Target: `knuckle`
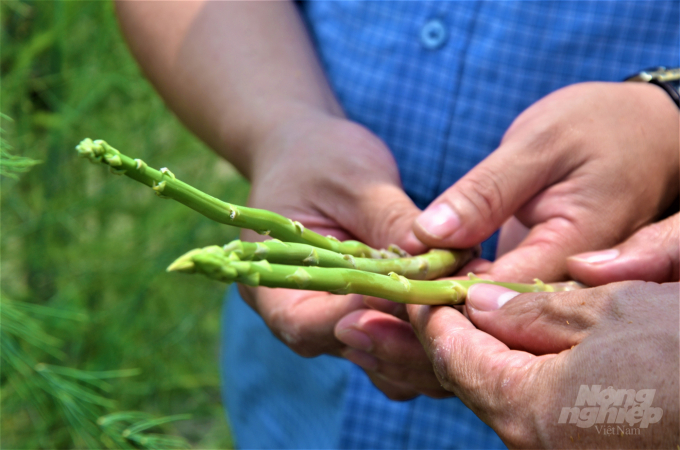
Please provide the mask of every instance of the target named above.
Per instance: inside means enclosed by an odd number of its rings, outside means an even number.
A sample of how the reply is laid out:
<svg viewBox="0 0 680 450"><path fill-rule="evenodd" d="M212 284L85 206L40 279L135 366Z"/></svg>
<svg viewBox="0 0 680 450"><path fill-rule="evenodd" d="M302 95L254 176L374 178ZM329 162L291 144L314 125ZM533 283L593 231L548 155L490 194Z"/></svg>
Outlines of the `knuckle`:
<svg viewBox="0 0 680 450"><path fill-rule="evenodd" d="M499 172L493 172L489 169L485 167L477 167L475 176L468 177L461 180L458 191L465 201L469 203L476 211L479 217L479 222L483 224L491 224L499 222L505 217L506 213L503 194L506 183L503 174Z"/></svg>
<svg viewBox="0 0 680 450"><path fill-rule="evenodd" d="M441 342L435 342L430 346L433 348L432 357L432 364L435 375L443 388L451 392L456 392L459 387L455 369L453 366L458 360L463 361L473 361L473 355L467 354L466 348L456 348L455 341L451 335L447 338L435 338L432 340ZM452 355L458 355L453 359Z"/></svg>
<svg viewBox="0 0 680 450"><path fill-rule="evenodd" d="M390 236L400 235L402 230L399 228L403 228L402 223L411 223L404 221L404 210L398 202L390 202L385 204L378 213L378 217L382 217L378 225L370 230L372 234L371 239L380 246L386 247L394 242L389 241Z"/></svg>
<svg viewBox="0 0 680 450"><path fill-rule="evenodd" d="M562 325L568 322L570 329L574 328L574 331L587 329L598 323L602 314L602 308L606 307L607 299L594 301L592 294L585 294L581 292L570 291L572 292L542 293L537 295L541 302L541 315L545 317L549 322L553 322ZM580 334L577 331L573 338L577 338Z"/></svg>
<svg viewBox="0 0 680 450"><path fill-rule="evenodd" d="M658 289L663 285L656 283L637 280L609 284L598 290L598 296L596 300L598 304L602 303L602 315L606 314L609 319L617 322L626 321L630 319L639 320L639 316L635 315L635 307L647 303L650 299L656 299L661 293Z"/></svg>
<svg viewBox="0 0 680 450"><path fill-rule="evenodd" d="M668 242L668 240L672 238L674 233L672 227L667 227L665 223L659 222L647 226L639 230L636 234L635 240L648 245L650 242L659 244Z"/></svg>
<svg viewBox="0 0 680 450"><path fill-rule="evenodd" d="M282 307L271 309L264 319L273 334L293 351L300 356L308 358L319 356L324 351L317 345L310 345L311 340L303 328L295 319L294 308L288 307Z"/></svg>
<svg viewBox="0 0 680 450"><path fill-rule="evenodd" d="M666 220L649 225L641 229L635 236L633 240L633 245L648 249L650 245L658 249L656 253L659 258L659 263L668 268L667 280L678 280L680 277L680 246L678 246L680 223L680 213Z"/></svg>

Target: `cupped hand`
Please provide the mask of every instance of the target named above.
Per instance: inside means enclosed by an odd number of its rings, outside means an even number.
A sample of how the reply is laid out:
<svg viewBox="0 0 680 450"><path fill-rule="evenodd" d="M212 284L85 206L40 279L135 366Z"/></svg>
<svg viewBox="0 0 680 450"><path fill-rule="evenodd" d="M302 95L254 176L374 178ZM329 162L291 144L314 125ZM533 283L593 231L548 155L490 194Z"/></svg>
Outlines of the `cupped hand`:
<svg viewBox="0 0 680 450"><path fill-rule="evenodd" d="M356 238L378 249L393 243L414 254L426 249L410 232L413 221L420 212L402 190L396 165L389 151L379 139L358 125L342 119L315 117L307 121L272 133L260 142L255 150L257 164L252 172L252 187L249 205L274 211L301 223L311 229L325 235L330 234L342 240ZM368 313L382 320L382 330L386 333L384 345L400 346L389 340L405 341L419 351L420 360L429 366L427 358L408 323L385 312L369 310L361 295L334 295L326 293L241 286L240 290L246 302L258 312L274 334L298 354L309 357L321 354L346 355L351 361L360 362L350 349L362 344L345 333L335 331L339 321L347 315ZM412 394L401 386L387 382L369 370L369 375L386 394L395 398L405 398ZM258 240L264 239L251 231L244 231L243 239Z"/></svg>
<svg viewBox="0 0 680 450"><path fill-rule="evenodd" d="M373 297L365 297L365 303L372 309L363 309L352 312L339 321L335 329L336 336L349 347L341 351L343 356L363 368L377 387L391 400L407 400L422 394L434 398L451 397L452 393L444 389L434 373L430 362L422 346L418 340L408 319L404 305Z"/></svg>
<svg viewBox="0 0 680 450"><path fill-rule="evenodd" d="M498 149L432 203L416 221L414 230L419 240L432 247L467 247L480 243L507 221L499 242L500 257L485 269L488 275L502 281L530 281L533 277L554 282L567 277L567 257L584 252L605 249L618 244L660 215L677 196L680 170L678 140L678 110L664 91L655 86L635 83L582 83L561 89L534 104L519 116L506 133Z"/></svg>
<svg viewBox="0 0 680 450"><path fill-rule="evenodd" d="M442 385L454 393L484 421L492 427L510 448L670 448L678 443L678 406L679 337L678 324L680 283L658 284L638 281L617 283L595 288L569 292L520 294L497 286L481 284L470 289L466 305L469 319L452 307L408 306L411 321L432 362Z"/></svg>

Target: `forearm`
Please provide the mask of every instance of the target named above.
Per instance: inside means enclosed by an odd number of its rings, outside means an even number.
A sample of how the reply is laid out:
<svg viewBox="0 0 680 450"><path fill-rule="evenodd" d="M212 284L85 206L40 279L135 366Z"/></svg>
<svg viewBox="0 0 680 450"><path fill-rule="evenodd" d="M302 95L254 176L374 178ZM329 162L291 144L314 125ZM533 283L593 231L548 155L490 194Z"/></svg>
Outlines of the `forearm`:
<svg viewBox="0 0 680 450"><path fill-rule="evenodd" d="M287 1L257 2L226 2L192 1L171 2L117 1L116 6L121 26L132 51L146 74L168 104L184 123L210 146L233 163L245 175L250 178L254 172L253 161L268 157L254 154L263 149L273 150L276 146L260 145L262 141L269 139L279 130L297 123L306 123L320 116L338 116L342 114L319 65L303 24L293 4Z"/></svg>

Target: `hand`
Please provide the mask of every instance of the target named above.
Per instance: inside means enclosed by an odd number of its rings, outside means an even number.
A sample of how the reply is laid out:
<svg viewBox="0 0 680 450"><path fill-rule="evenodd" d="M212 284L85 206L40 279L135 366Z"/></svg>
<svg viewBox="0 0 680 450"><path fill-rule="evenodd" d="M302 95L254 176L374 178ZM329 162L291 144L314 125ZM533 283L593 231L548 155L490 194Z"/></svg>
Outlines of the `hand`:
<svg viewBox="0 0 680 450"><path fill-rule="evenodd" d="M341 353L348 359L363 368L376 386L391 400L407 400L423 394L433 398L451 397L453 394L442 387L433 371L431 363L416 336L411 325L408 321L405 305L374 297L366 297L364 302L373 309L363 309L352 312L339 321L335 329L336 337L350 346Z"/></svg>
<svg viewBox="0 0 680 450"><path fill-rule="evenodd" d="M617 281L630 280L640 280L660 282L680 281L680 212L671 217L643 228L623 243L611 249L581 254L568 258L567 263L570 273L573 278L591 286L601 285Z"/></svg>
<svg viewBox="0 0 680 450"><path fill-rule="evenodd" d="M331 234L340 239L358 239L378 248L395 243L411 253L418 253L425 249L410 232L411 225L419 211L401 189L397 168L390 153L381 141L363 128L346 120L320 116L305 122L275 130L252 151L258 156L252 179L250 206L268 209L300 222L322 234ZM337 296L325 293L277 289L241 287L241 291L244 298L263 318L274 334L299 354L308 357L324 353L347 356L351 360L361 363L360 357L345 344L361 347L361 337L336 327L343 317L354 312L367 313L381 321L381 330L387 334L385 344L397 348L401 345L388 340L395 339L418 350L422 361L428 368L430 363L407 322L376 310L369 311L360 295ZM370 373L376 384L392 397L403 398L407 395L402 388L387 383L374 373ZM244 232L244 239L255 240L262 238L251 232ZM436 381L429 367L430 376Z"/></svg>
<svg viewBox="0 0 680 450"><path fill-rule="evenodd" d="M398 172L392 156L379 139L361 127L342 119L342 111L327 82L296 6L291 2L120 2L116 6L122 29L142 68L175 112L197 135L236 166L238 170L252 181L250 205L278 212L324 234L332 234L341 239L357 238L377 248L394 243L415 254L426 249L410 232L412 223L419 212L401 189ZM346 348L334 335L334 327L343 315L365 307L361 296L338 296L309 292L241 288L244 298L263 318L275 334L301 355L312 356L322 353L340 354ZM420 349L422 361L428 361L409 327L406 336L396 331L391 336L401 336ZM404 396L402 389L394 388L376 378L376 382L391 396ZM386 319L385 329L405 330L404 324ZM258 235L243 233L248 240L258 239ZM348 340L348 335L338 332L340 339Z"/></svg>
<svg viewBox="0 0 680 450"><path fill-rule="evenodd" d="M536 448L550 447L557 448L627 448L631 447L670 448L678 443L678 381L679 359L678 345L679 283L659 284L640 282L624 282L586 290L555 293L521 294L491 285L475 285L469 292L466 307L469 320L454 308L446 307L408 306L411 321L425 348L443 385L454 393L483 420L492 427L509 447ZM635 400L641 407L612 404L611 393L590 399L594 404L577 402L595 391L599 385L604 392L610 385L617 389L634 390ZM623 423L611 424L598 417L600 406L626 409ZM578 406L577 417L567 410Z"/></svg>
<svg viewBox="0 0 680 450"><path fill-rule="evenodd" d="M506 133L498 149L442 195L417 219L414 230L420 240L431 247L467 247L480 243L511 218L499 244L501 253L519 244L517 248L504 254L492 265L487 265L487 274L497 280L528 281L536 277L546 281L557 281L567 276L567 257L579 253L607 248L620 243L634 232L660 215L679 194L678 110L664 92L656 86L631 83L583 83L564 88L535 103L518 117ZM513 235L515 242L509 245L502 241Z"/></svg>

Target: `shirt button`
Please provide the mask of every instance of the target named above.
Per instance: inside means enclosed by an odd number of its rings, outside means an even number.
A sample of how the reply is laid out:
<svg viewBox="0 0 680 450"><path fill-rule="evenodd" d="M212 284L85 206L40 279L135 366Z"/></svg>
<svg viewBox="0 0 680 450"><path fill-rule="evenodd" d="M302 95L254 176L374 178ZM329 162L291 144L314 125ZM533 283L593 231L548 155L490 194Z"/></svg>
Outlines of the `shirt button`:
<svg viewBox="0 0 680 450"><path fill-rule="evenodd" d="M447 30L443 22L437 19L434 19L427 22L422 28L420 34L420 40L422 45L427 49L433 50L441 47L446 43L448 36Z"/></svg>

